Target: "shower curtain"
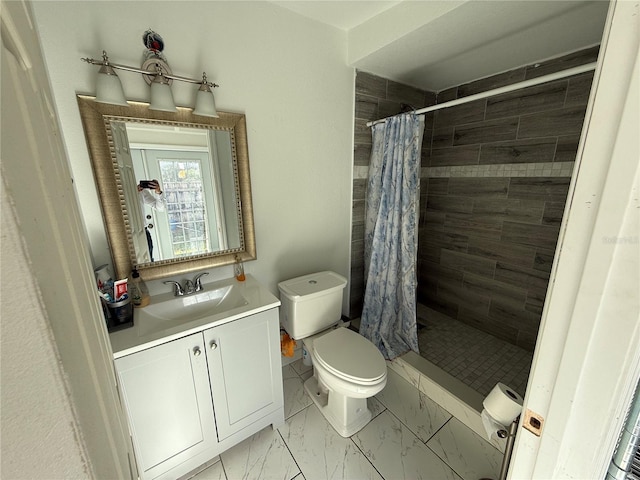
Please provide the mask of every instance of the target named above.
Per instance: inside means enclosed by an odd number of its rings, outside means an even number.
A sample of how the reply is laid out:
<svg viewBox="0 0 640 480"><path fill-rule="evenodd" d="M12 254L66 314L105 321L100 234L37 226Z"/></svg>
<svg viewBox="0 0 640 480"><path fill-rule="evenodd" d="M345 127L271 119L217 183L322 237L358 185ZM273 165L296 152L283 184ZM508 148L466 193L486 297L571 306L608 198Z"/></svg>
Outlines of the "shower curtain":
<svg viewBox="0 0 640 480"><path fill-rule="evenodd" d="M425 117L410 113L392 117L372 126L373 144L368 178L365 221L364 257L365 263L365 286L364 303L359 332L375 344L386 359L392 359L410 350L418 352L416 320L416 300L417 276L416 272L417 232L419 214L420 156Z"/></svg>

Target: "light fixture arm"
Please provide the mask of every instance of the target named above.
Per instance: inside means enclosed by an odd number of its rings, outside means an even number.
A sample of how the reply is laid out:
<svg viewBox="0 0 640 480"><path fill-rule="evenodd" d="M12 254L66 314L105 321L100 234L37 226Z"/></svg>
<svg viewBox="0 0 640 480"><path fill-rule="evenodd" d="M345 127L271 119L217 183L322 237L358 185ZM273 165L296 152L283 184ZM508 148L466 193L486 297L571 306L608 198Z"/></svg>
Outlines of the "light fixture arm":
<svg viewBox="0 0 640 480"><path fill-rule="evenodd" d="M155 69L148 70L110 62L107 55L106 51L103 50L103 60L98 60L91 58L81 58L82 61L94 65L109 66L114 69L122 70L142 74L142 75L155 77L160 70L162 76L170 79L194 84L205 85L209 87L219 87L219 85L209 81L206 79L206 75L203 71L203 79L199 80L181 76L168 72L164 72L156 66ZM152 63L151 65L160 65L158 64Z"/></svg>
<svg viewBox="0 0 640 480"><path fill-rule="evenodd" d="M172 74L167 74L163 73L164 76L170 79L175 80L181 81L189 83L198 84L202 85L205 84L210 87L219 87L219 85L212 82L208 82L206 79L206 75L203 71L203 79L199 80L193 79Z"/></svg>

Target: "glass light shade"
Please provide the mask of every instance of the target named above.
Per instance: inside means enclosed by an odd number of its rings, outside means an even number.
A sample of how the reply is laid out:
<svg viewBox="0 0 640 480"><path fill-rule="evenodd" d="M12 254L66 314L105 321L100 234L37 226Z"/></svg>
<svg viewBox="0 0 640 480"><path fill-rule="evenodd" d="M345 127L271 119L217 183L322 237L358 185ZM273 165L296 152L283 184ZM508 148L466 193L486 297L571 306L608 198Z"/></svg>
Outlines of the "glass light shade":
<svg viewBox="0 0 640 480"><path fill-rule="evenodd" d="M97 77L96 86L96 101L100 102L125 106L128 106L121 82L112 67L108 65L103 65L100 69Z"/></svg>
<svg viewBox="0 0 640 480"><path fill-rule="evenodd" d="M209 86L205 84L202 84L197 92L196 97L195 107L193 113L198 115L211 117L218 118L219 116L216 109L215 104L215 100L212 92Z"/></svg>
<svg viewBox="0 0 640 480"><path fill-rule="evenodd" d="M157 75L156 76L151 84L151 100L149 108L152 110L175 112L176 108L169 82L163 75Z"/></svg>

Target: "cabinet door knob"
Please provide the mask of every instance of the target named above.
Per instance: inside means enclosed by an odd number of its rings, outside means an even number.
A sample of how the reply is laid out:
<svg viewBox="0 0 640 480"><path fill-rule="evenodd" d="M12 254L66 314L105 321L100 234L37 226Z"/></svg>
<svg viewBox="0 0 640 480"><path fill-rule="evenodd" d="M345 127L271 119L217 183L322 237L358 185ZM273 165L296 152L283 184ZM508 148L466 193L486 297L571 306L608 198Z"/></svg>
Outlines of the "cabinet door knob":
<svg viewBox="0 0 640 480"><path fill-rule="evenodd" d="M198 356L201 354L201 351L199 347L195 347L193 350L193 355L197 357Z"/></svg>
<svg viewBox="0 0 640 480"><path fill-rule="evenodd" d="M210 345L210 348L213 350L217 349L218 346L216 342L214 341L212 341Z"/></svg>

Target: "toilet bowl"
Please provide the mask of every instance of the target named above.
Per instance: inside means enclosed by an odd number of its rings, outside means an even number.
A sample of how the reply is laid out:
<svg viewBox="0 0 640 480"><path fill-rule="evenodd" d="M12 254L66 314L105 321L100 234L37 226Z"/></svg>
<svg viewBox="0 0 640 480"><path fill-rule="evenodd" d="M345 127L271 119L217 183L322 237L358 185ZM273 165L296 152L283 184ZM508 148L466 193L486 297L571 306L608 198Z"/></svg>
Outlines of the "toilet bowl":
<svg viewBox="0 0 640 480"><path fill-rule="evenodd" d="M354 331L342 326L336 327L340 320L342 293L347 280L332 272L321 272L279 283L281 302L280 319L286 331L296 340L302 340L305 348L309 354L313 365L313 375L304 384L305 389L332 427L343 437L349 437L365 426L373 416L367 406L367 399L381 391L386 384L387 372L385 359L374 344Z"/></svg>
<svg viewBox="0 0 640 480"><path fill-rule="evenodd" d="M312 358L313 374L304 384L305 389L316 405L335 430L343 437L349 437L364 427L371 420L372 415L367 405L367 399L379 393L386 384L387 374L384 358L372 343L357 333L344 327L340 327L315 337L312 341L303 341Z"/></svg>

